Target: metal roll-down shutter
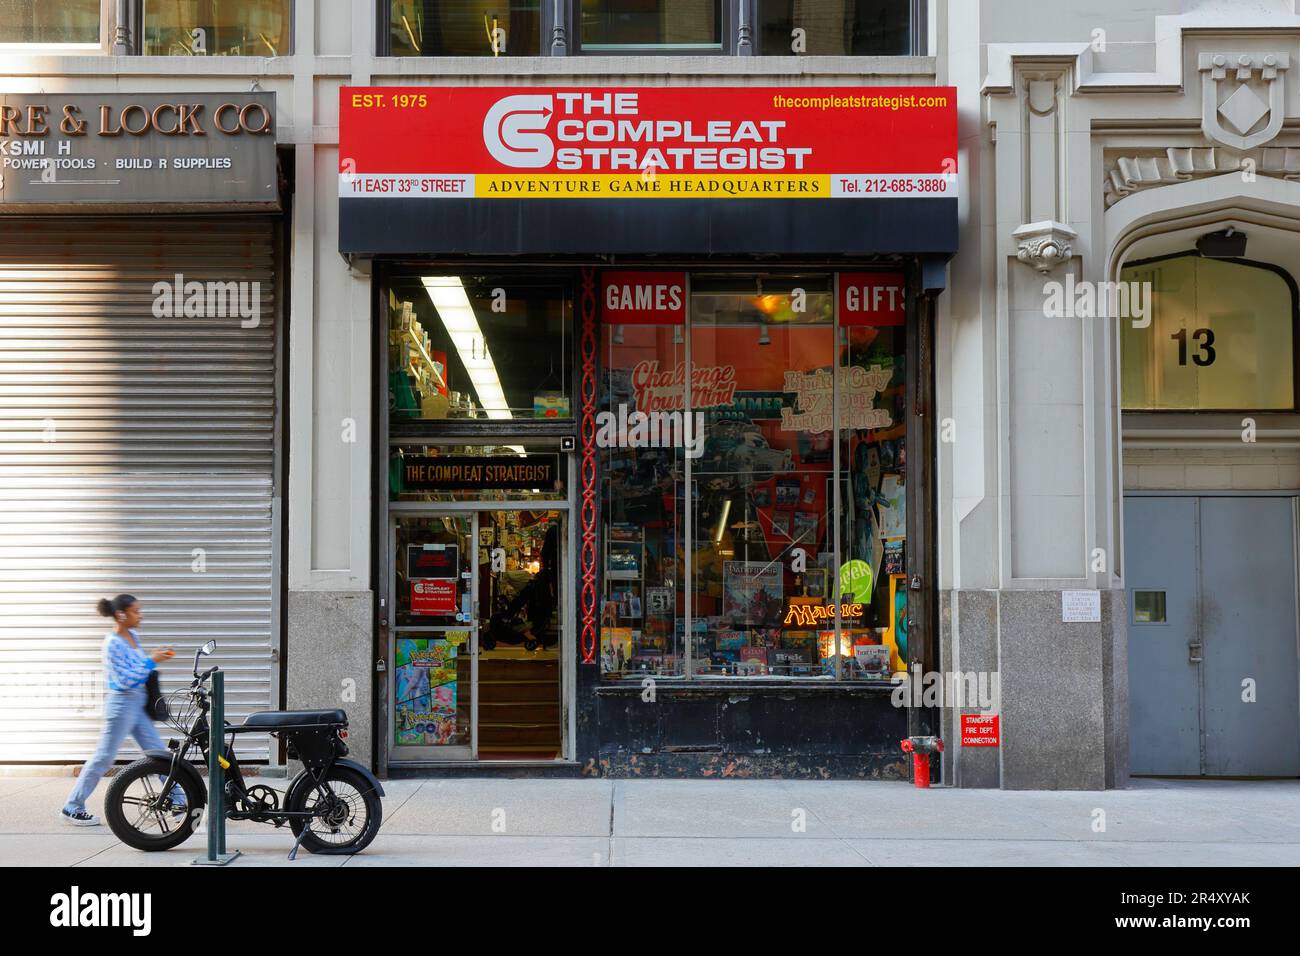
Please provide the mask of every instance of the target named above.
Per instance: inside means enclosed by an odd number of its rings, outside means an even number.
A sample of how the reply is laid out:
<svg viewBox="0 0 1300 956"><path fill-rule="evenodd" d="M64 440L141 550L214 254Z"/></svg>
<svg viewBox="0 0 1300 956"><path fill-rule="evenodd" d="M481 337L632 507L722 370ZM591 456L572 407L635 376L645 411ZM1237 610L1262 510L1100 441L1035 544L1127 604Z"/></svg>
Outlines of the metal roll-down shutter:
<svg viewBox="0 0 1300 956"><path fill-rule="evenodd" d="M228 720L271 707L277 698L278 575L275 532L277 277L276 221L270 218L6 218L0 231L0 761L81 761L92 753L102 724L103 680L99 648L112 624L94 612L98 598L129 591L142 601L144 646L172 645L178 657L161 668L164 693L187 684L195 650L210 638L219 642L214 662L226 672ZM183 283L241 283L250 306L256 282L257 321L229 313L158 318L156 283L174 284L178 275ZM267 758L268 737L241 737L241 757Z"/></svg>

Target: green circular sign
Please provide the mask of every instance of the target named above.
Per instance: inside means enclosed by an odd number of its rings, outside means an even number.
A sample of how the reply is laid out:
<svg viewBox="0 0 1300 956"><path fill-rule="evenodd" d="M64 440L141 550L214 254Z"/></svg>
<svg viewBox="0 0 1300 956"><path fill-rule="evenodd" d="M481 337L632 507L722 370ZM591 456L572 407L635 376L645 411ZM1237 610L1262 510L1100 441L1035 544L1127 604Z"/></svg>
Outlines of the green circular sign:
<svg viewBox="0 0 1300 956"><path fill-rule="evenodd" d="M854 601L862 603L870 602L874 581L874 576L871 566L863 560L856 559L846 562L841 566L839 578L840 589L842 600L851 595Z"/></svg>

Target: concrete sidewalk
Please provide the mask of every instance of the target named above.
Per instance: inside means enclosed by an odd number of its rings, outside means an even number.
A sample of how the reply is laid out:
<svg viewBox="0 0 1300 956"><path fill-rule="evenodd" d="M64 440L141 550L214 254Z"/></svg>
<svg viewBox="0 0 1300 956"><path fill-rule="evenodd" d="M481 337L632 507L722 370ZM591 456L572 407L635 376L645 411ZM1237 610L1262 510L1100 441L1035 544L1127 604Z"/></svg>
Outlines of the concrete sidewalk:
<svg viewBox="0 0 1300 956"><path fill-rule="evenodd" d="M849 781L426 779L387 781L382 831L368 850L356 857L320 857L302 851L293 865L286 858L293 841L289 830L248 823L230 824L228 846L245 854L233 866L297 865L302 866L509 865L607 866L808 865L845 866L964 865L985 866L1300 866L1300 782L1137 781L1131 789L1098 793L917 790L905 784ZM148 855L121 845L106 826L76 830L55 816L73 782L69 777L0 777L0 865L115 866L186 866L207 847L201 831L176 850ZM89 807L99 815L106 784L101 784ZM264 781L283 791L284 780Z"/></svg>

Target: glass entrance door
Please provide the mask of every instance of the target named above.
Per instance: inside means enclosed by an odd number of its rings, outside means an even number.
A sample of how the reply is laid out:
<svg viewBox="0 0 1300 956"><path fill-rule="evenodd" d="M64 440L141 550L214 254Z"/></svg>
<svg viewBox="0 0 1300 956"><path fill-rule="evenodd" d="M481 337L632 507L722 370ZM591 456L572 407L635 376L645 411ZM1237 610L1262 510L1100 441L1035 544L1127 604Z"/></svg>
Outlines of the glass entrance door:
<svg viewBox="0 0 1300 956"><path fill-rule="evenodd" d="M477 554L477 513L394 515L390 534L393 574L389 615L390 658L393 662L391 723L393 758L400 760L438 760L475 758L477 743L474 732L475 683L477 640L477 577L473 571Z"/></svg>
<svg viewBox="0 0 1300 956"><path fill-rule="evenodd" d="M478 758L485 760L549 760L559 758L562 750L561 637L565 617L564 512L553 510L515 510L480 511L477 516L482 567L478 593L481 623L476 687Z"/></svg>
<svg viewBox="0 0 1300 956"><path fill-rule="evenodd" d="M398 762L461 760L554 760L563 756L563 647L569 613L565 596L572 579L566 563L567 511L556 509L507 508L394 514L390 526L391 568L389 614L390 658L393 662L390 699L391 755Z"/></svg>

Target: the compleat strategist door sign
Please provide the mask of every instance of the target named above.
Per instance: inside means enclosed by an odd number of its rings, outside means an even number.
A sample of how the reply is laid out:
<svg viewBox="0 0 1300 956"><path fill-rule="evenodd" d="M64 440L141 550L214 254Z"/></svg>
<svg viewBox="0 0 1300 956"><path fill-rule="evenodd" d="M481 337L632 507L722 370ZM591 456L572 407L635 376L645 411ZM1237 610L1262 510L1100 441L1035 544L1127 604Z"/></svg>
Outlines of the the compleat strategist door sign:
<svg viewBox="0 0 1300 956"><path fill-rule="evenodd" d="M773 251L800 252L825 244L828 251L952 252L955 247L957 176L956 96L954 88L671 87L526 88L522 87L346 87L341 90L339 191L342 209L341 249L345 252L716 251L733 243L763 244L764 225L778 229ZM472 224L491 232L469 237L457 230ZM623 210L640 225L617 221ZM673 226L693 235L671 236Z"/></svg>

